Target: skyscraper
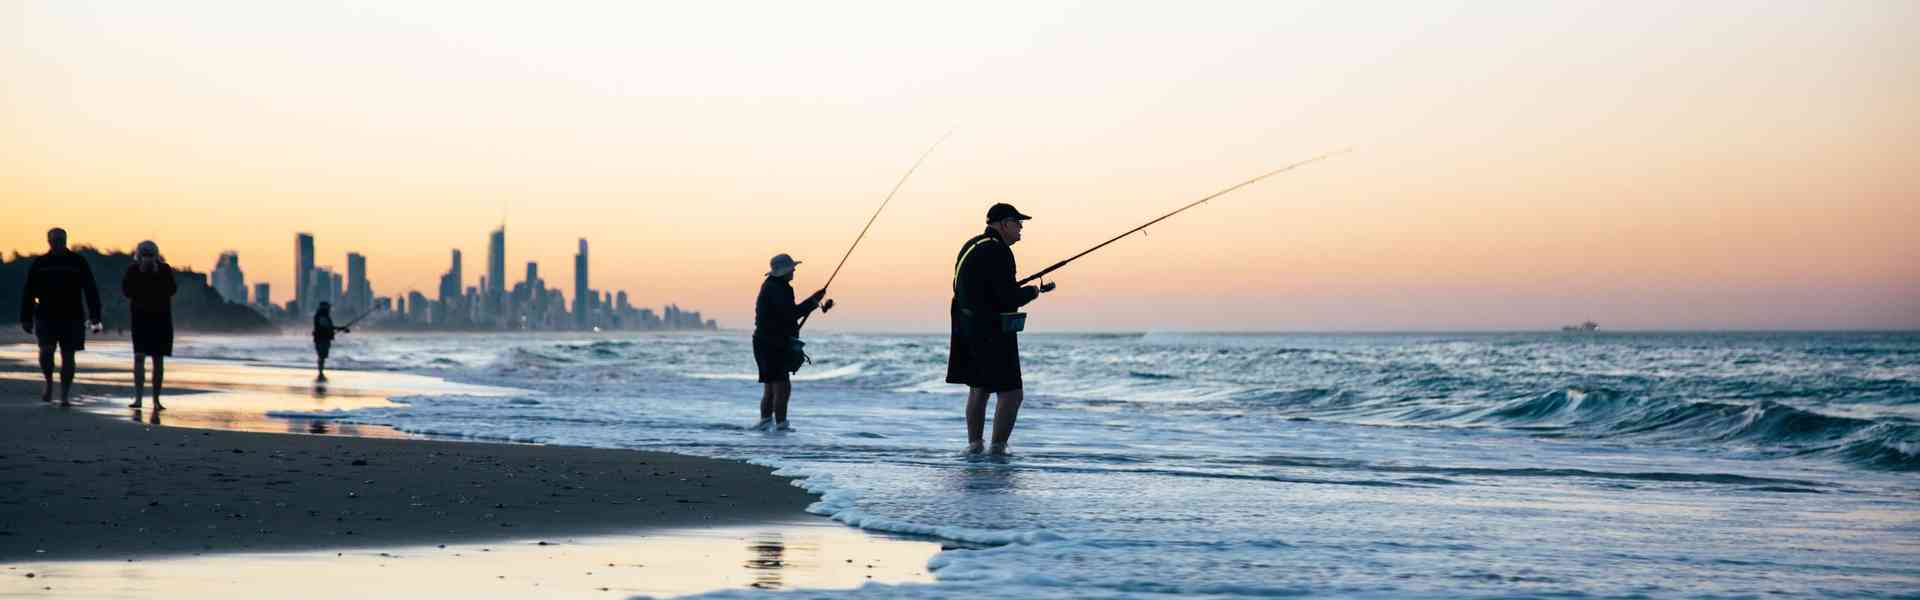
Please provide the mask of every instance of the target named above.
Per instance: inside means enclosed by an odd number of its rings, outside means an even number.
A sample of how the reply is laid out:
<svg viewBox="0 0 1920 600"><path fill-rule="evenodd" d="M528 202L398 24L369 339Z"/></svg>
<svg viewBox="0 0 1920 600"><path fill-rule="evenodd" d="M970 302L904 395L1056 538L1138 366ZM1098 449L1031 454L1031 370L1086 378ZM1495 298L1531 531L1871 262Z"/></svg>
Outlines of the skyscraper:
<svg viewBox="0 0 1920 600"><path fill-rule="evenodd" d="M372 292L370 288L370 283L367 279L367 269L365 256L358 253L349 252L347 256L348 265L347 286L343 303L355 314L372 307Z"/></svg>
<svg viewBox="0 0 1920 600"><path fill-rule="evenodd" d="M264 281L253 285L253 303L261 305L271 305L270 289L270 285Z"/></svg>
<svg viewBox="0 0 1920 600"><path fill-rule="evenodd" d="M457 303L461 298L464 286L462 270L462 254L460 250L454 248L451 252L451 263L449 271L442 276L438 298L441 303Z"/></svg>
<svg viewBox="0 0 1920 600"><path fill-rule="evenodd" d="M584 238L580 238L578 252L574 259L575 273L574 306L573 310L576 329L586 329L589 322L588 317L591 293L589 287L588 256L588 241Z"/></svg>
<svg viewBox="0 0 1920 600"><path fill-rule="evenodd" d="M486 314L490 317L499 313L506 288L505 281L505 229L503 225L490 233L488 248L488 284L484 294L486 298Z"/></svg>
<svg viewBox="0 0 1920 600"><path fill-rule="evenodd" d="M296 233L296 269L295 280L296 292L294 300L299 309L304 312L311 312L316 304L309 296L315 264L314 237L307 233Z"/></svg>
<svg viewBox="0 0 1920 600"><path fill-rule="evenodd" d="M226 251L221 253L211 274L211 285L222 298L230 303L247 304L247 290L244 274L240 268L237 253L232 251Z"/></svg>

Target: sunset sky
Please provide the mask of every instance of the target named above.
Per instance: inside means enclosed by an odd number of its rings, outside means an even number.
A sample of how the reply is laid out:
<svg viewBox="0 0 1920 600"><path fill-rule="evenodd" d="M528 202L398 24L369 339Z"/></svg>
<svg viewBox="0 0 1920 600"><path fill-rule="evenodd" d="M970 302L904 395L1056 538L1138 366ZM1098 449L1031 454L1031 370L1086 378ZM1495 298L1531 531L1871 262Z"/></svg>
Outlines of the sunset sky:
<svg viewBox="0 0 1920 600"><path fill-rule="evenodd" d="M928 143L953 132L897 197L833 287L841 308L809 329L944 331L952 257L994 201L1008 201L1035 217L1016 249L1024 274L1203 195L1275 167L1349 145L1354 152L1249 187L1110 247L1057 274L1061 290L1030 306L1033 330L1537 330L1592 319L1609 329L1920 328L1920 2L1438 2L538 3L112 2L0 0L0 250L39 253L47 227L66 226L74 243L124 249L153 238L176 265L208 271L221 250L238 250L249 282L270 282L277 302L291 298L295 231L316 235L320 264L344 270L346 251L366 253L377 294L433 289L453 247L466 253L467 286L484 272L486 232L507 223L510 283L532 262L570 297L575 239L590 239L594 287L628 290L638 305L681 303L733 327L751 327L753 297L770 254L788 251L805 262L794 285L804 294L818 286L888 189Z"/></svg>

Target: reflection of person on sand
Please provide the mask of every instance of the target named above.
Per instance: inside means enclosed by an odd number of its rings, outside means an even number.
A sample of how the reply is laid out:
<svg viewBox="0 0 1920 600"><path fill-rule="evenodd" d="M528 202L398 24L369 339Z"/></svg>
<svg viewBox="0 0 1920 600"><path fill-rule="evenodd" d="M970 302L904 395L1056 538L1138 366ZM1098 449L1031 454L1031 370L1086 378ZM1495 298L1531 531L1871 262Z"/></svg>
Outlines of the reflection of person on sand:
<svg viewBox="0 0 1920 600"><path fill-rule="evenodd" d="M95 279L85 258L67 248L67 235L65 229L53 228L46 233L50 251L32 260L22 289L20 324L25 331L36 336L39 348L39 360L44 382L42 401L52 402L54 355L57 348L61 358L61 406L68 406L75 372L75 353L83 349L88 326L99 331L101 315L101 301ZM85 312L81 312L83 297Z"/></svg>
<svg viewBox="0 0 1920 600"><path fill-rule="evenodd" d="M1052 283L1021 287L1015 282L1016 264L1010 246L1020 241L1024 220L1031 219L1007 203L994 204L986 214L987 230L965 242L956 260L954 269L950 353L946 382L969 385L965 414L968 432L968 454L981 454L987 396L998 393L991 453L1004 456L1023 397L1016 333L1024 327L1024 315L1015 311L1054 287Z"/></svg>
<svg viewBox="0 0 1920 600"><path fill-rule="evenodd" d="M824 288L811 294L805 301L795 304L791 282L797 262L785 253L774 256L770 261L770 267L756 300L755 327L752 344L759 382L763 383L763 395L760 406L760 419L751 429L758 430L792 431L786 416L791 393L790 373L798 368L798 358L792 345L798 334L798 321L819 307L823 313L835 306L832 300L822 301L826 292Z"/></svg>
<svg viewBox="0 0 1920 600"><path fill-rule="evenodd" d="M152 395L155 413L165 408L160 400L164 374L164 357L171 355L174 333L171 317L171 302L178 289L173 270L165 261L154 242L142 241L137 245L133 262L123 276L122 289L130 304L131 342L134 358L135 398L130 407L140 408L142 404L146 360L150 356L153 362Z"/></svg>
<svg viewBox="0 0 1920 600"><path fill-rule="evenodd" d="M346 327L336 327L333 323L330 312L331 306L329 302L320 302L315 315L312 334L317 355L318 374L316 381L326 382L325 369L325 363L329 355L331 345L336 333L350 333L350 329Z"/></svg>

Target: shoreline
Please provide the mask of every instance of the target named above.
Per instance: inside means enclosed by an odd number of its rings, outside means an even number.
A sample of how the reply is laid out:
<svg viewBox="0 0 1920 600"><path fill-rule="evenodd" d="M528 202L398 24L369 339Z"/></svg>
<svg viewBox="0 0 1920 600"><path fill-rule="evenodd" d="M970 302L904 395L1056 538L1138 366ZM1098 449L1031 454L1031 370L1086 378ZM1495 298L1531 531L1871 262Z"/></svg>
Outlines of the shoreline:
<svg viewBox="0 0 1920 600"><path fill-rule="evenodd" d="M72 410L39 401L38 381L0 379L0 482L10 491L0 499L0 563L148 558L219 553L414 546L760 524L818 518L803 511L815 498L764 466L648 451L457 441L252 432L167 426L84 413L105 403L122 407L132 393L129 385L78 381ZM38 374L36 365L0 360L0 372ZM185 402L210 391L168 387L168 395ZM88 366L82 352L82 373L112 372ZM122 409L138 420L153 413Z"/></svg>

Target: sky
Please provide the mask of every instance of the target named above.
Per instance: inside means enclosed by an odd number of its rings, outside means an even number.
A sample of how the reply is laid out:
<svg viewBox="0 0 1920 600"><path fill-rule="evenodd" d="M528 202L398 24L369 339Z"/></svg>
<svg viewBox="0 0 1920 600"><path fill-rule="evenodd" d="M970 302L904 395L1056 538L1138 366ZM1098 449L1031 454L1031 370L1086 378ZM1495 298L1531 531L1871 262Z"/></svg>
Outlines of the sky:
<svg viewBox="0 0 1920 600"><path fill-rule="evenodd" d="M270 282L276 302L291 298L295 232L315 234L320 264L344 270L347 251L366 254L376 294L434 290L453 247L464 251L468 286L484 271L486 233L505 222L510 283L533 261L571 299L576 240L589 239L594 288L629 291L636 305L680 304L734 327L750 327L753 296L770 255L785 251L804 261L794 284L802 294L819 287L887 191L925 148L952 132L900 192L831 287L840 309L809 323L811 331L944 331L953 256L997 201L1034 216L1016 250L1023 275L1202 196L1284 164L1348 146L1354 151L1245 188L1108 247L1051 276L1060 289L1029 306L1033 331L1360 331L1548 329L1592 319L1607 329L1918 329L1920 318L1920 35L1920 2L1800 2L672 2L0 2L0 251L39 253L47 227L67 227L74 243L124 249L152 238L175 265L209 271L222 250L238 251L249 282Z"/></svg>

